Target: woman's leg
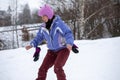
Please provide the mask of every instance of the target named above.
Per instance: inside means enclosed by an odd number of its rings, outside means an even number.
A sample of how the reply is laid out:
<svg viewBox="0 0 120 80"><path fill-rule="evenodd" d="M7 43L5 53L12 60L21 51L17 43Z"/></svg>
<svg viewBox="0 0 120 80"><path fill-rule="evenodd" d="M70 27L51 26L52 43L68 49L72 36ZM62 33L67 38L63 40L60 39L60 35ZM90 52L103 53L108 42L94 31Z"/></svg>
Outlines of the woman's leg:
<svg viewBox="0 0 120 80"><path fill-rule="evenodd" d="M38 78L35 80L46 80L46 77L48 69L53 66L54 62L55 62L56 56L52 51L48 50L47 55L46 55L40 68L39 67Z"/></svg>
<svg viewBox="0 0 120 80"><path fill-rule="evenodd" d="M64 72L63 67L65 64L69 56L70 52L66 47L65 49L63 49L59 51L58 50L56 61L55 59L54 68L54 72L55 72L57 76L57 80L66 80L66 76Z"/></svg>

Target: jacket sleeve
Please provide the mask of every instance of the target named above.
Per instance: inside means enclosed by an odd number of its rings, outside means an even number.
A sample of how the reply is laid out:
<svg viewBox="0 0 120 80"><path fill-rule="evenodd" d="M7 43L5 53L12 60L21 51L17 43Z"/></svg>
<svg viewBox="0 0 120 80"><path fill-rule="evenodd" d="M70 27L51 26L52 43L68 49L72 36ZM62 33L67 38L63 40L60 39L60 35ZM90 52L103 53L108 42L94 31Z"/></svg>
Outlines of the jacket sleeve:
<svg viewBox="0 0 120 80"><path fill-rule="evenodd" d="M36 47L40 44L41 44L43 40L44 40L43 35L41 32L41 28L40 28L36 36L30 43L31 46Z"/></svg>
<svg viewBox="0 0 120 80"><path fill-rule="evenodd" d="M69 44L73 46L74 40L73 34L69 26L68 26L63 22L62 21L59 25L59 26L61 29L63 33L62 33L66 40L66 44Z"/></svg>

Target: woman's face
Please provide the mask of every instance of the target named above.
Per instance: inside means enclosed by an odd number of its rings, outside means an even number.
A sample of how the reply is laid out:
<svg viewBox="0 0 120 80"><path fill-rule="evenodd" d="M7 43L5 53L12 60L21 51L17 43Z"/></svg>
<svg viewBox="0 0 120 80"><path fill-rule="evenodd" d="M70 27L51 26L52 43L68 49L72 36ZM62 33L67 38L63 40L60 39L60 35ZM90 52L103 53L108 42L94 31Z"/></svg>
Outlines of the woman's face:
<svg viewBox="0 0 120 80"><path fill-rule="evenodd" d="M42 19L44 22L48 22L48 17L46 16L42 16Z"/></svg>

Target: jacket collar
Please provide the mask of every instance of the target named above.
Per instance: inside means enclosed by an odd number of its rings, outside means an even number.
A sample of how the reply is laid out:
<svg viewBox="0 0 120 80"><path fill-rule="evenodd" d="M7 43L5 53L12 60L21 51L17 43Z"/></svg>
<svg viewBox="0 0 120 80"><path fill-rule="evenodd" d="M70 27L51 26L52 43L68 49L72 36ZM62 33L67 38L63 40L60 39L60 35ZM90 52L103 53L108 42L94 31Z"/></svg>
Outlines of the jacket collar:
<svg viewBox="0 0 120 80"><path fill-rule="evenodd" d="M52 23L50 29L52 29L53 25L58 22L59 19L60 21L60 16L59 15L55 15L55 18L54 18Z"/></svg>

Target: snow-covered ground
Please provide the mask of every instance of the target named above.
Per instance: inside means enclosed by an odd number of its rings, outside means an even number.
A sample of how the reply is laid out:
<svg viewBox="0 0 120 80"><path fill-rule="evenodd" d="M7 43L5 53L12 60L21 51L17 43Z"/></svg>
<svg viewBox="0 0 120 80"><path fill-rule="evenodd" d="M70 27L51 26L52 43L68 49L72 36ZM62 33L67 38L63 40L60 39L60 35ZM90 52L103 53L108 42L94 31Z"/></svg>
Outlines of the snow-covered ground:
<svg viewBox="0 0 120 80"><path fill-rule="evenodd" d="M100 39L96 40L79 40L75 41L75 45L76 43L79 47L79 52L78 54L74 54L71 50L71 54L65 66L64 67L67 77L67 80L120 80L120 37L115 37L117 38ZM30 50L26 51L25 48L20 48L16 49L6 50L0 51L0 80L35 80L35 79L37 76L38 70L45 55L47 50L46 45L39 46L42 48L42 49L40 53L40 57L39 61L35 62L33 62L33 58L32 56L34 52L34 48L33 48ZM47 80L57 80L52 67L48 72Z"/></svg>

